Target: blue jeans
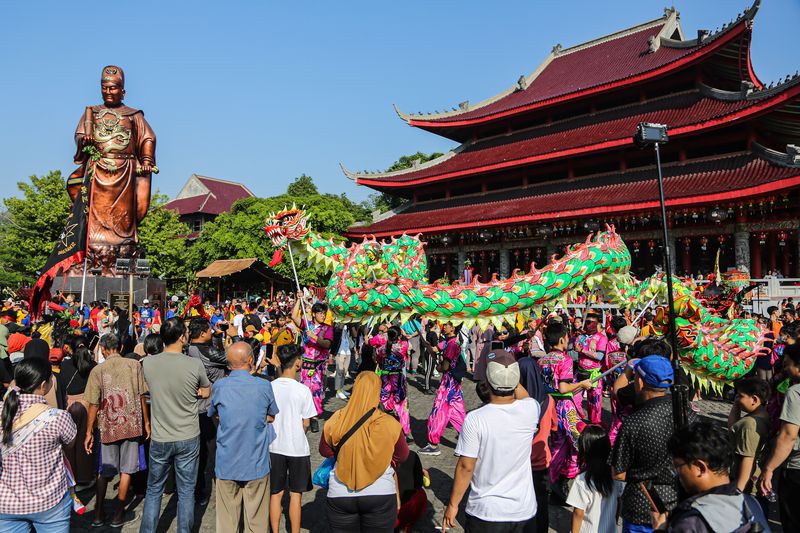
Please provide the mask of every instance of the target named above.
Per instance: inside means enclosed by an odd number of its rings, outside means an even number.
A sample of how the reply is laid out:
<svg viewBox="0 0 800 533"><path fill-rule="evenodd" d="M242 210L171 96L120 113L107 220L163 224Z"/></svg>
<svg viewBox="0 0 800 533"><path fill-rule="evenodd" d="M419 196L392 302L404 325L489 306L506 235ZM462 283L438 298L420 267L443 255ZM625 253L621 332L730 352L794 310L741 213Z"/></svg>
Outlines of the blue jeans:
<svg viewBox="0 0 800 533"><path fill-rule="evenodd" d="M30 533L34 527L37 533L68 533L70 529L70 515L72 508L72 500L68 491L64 498L58 503L49 509L41 512L17 515L0 513L0 531L7 533Z"/></svg>
<svg viewBox="0 0 800 533"><path fill-rule="evenodd" d="M651 524L635 524L623 519L622 522L622 533L652 533L652 528Z"/></svg>
<svg viewBox="0 0 800 533"><path fill-rule="evenodd" d="M150 459L147 488L141 524L139 533L155 533L160 513L162 495L171 464L175 465L176 489L178 496L177 519L177 532L182 533L189 533L193 527L195 498L194 493L197 477L200 443L199 436L189 440L172 442L164 442L150 441Z"/></svg>

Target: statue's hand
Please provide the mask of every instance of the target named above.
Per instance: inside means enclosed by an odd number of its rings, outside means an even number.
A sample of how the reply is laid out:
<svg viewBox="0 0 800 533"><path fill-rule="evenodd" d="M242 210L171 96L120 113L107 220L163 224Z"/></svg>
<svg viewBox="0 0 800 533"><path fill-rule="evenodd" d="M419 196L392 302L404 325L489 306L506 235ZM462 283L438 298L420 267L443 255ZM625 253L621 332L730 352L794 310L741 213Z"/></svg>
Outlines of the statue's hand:
<svg viewBox="0 0 800 533"><path fill-rule="evenodd" d="M153 172L153 168L154 166L147 162L146 162L142 164L141 164L138 169L138 174L141 175L147 175L152 173Z"/></svg>

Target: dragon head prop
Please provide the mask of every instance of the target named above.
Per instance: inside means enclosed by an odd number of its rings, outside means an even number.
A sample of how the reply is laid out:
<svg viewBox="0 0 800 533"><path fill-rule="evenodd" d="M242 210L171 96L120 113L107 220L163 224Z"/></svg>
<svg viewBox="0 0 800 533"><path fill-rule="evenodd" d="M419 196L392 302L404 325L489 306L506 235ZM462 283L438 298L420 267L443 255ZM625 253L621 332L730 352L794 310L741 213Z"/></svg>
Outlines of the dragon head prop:
<svg viewBox="0 0 800 533"><path fill-rule="evenodd" d="M265 232L272 241L272 243L275 248L275 253L270 264L271 268L282 261L283 251L291 240L300 240L309 234L310 229L307 222L307 216L304 210L300 209L294 205L290 208L285 208L281 211L277 213L271 213L265 221Z"/></svg>

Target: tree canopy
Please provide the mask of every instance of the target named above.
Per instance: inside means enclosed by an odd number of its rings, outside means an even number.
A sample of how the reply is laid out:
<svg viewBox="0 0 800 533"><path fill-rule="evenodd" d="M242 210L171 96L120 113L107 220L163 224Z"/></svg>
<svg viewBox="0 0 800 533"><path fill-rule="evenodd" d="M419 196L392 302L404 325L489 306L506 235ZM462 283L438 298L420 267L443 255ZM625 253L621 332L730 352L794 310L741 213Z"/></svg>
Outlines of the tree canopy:
<svg viewBox="0 0 800 533"><path fill-rule="evenodd" d="M271 241L264 232L265 218L271 212L277 212L290 205L304 206L314 231L337 240L342 240L341 235L356 222L369 220L369 210L364 206L353 202L344 195L320 194L310 177L302 175L289 185L285 194L267 198L248 198L237 201L229 212L221 214L212 222L205 224L203 232L193 246L195 268L199 270L217 259L258 258L268 263L274 253ZM327 277L304 263L297 263L298 273L301 283L324 283ZM291 279L292 275L287 253L282 263L276 266L275 270Z"/></svg>
<svg viewBox="0 0 800 533"><path fill-rule="evenodd" d="M152 195L148 213L138 228L140 244L145 250L154 276L166 278L182 278L191 272L190 258L191 252L186 240L182 237L190 233L190 228L180 220L177 213L163 207L169 200L167 195L157 192Z"/></svg>

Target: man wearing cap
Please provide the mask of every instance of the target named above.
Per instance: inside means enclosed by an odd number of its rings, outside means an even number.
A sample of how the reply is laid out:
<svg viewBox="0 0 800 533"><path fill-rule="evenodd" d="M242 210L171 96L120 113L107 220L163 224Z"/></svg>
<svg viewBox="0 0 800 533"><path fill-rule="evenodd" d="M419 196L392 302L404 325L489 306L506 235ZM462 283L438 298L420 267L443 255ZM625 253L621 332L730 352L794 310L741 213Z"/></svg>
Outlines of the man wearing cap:
<svg viewBox="0 0 800 533"><path fill-rule="evenodd" d="M490 398L489 403L467 414L454 452L459 457L455 472L453 486L442 524L442 532L455 527L459 505L468 486L471 490L466 507L465 532L498 532L521 533L526 522L536 514L537 508L530 459L532 443L539 418L540 403L530 397L520 383L520 370L514 356L501 348L487 354L487 380Z"/></svg>
<svg viewBox="0 0 800 533"><path fill-rule="evenodd" d="M621 513L623 520L623 532L651 532L651 507L638 482L648 482L652 484L649 490L657 494L669 511L677 504L678 486L667 445L674 432L674 427L671 397L668 392L674 381L673 369L669 359L659 355L649 355L636 362L631 363L638 408L624 420L617 436L609 462L613 469L615 479L625 481L626 485L621 501ZM689 422L694 421L694 413L689 411Z"/></svg>

